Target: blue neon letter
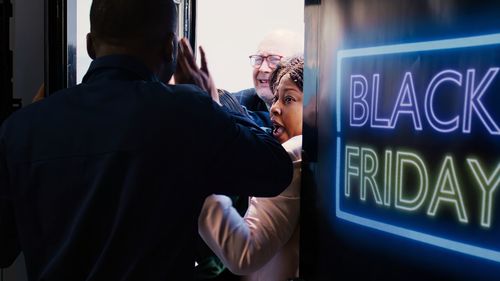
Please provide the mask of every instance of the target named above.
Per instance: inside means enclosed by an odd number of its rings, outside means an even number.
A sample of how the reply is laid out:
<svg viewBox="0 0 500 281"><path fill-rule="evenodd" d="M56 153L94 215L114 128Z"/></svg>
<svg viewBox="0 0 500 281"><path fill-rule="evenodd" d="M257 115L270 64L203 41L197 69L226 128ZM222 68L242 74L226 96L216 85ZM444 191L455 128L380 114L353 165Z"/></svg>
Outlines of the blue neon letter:
<svg viewBox="0 0 500 281"><path fill-rule="evenodd" d="M350 126L360 127L364 125L367 121L369 116L369 106L366 100L368 89L368 83L366 78L362 75L351 75L350 94Z"/></svg>
<svg viewBox="0 0 500 281"><path fill-rule="evenodd" d="M471 129L471 123L472 113L474 110L489 132L494 135L500 135L500 129L491 116L487 111L481 102L480 99L492 82L500 68L496 67L489 69L479 84L475 88L475 69L471 69L467 70L467 74L466 85L464 109L463 124L463 133L470 133Z"/></svg>
<svg viewBox="0 0 500 281"><path fill-rule="evenodd" d="M398 95L396 103L391 117L390 124L391 128L394 128L397 121L400 113L410 114L412 116L414 125L417 130L422 130L422 127L418 107L414 85L411 72L406 72L400 89Z"/></svg>
<svg viewBox="0 0 500 281"><path fill-rule="evenodd" d="M459 125L459 116L457 115L452 119L447 121L443 121L436 117L434 110L433 104L433 100L436 90L441 83L448 81L452 82L460 86L462 85L462 74L456 71L452 70L444 70L436 75L431 81L428 86L425 96L425 102L424 107L426 116L429 123L433 128L440 132L449 132L453 131L457 129Z"/></svg>
<svg viewBox="0 0 500 281"><path fill-rule="evenodd" d="M370 122L371 127L384 128L391 128L389 125L389 119L378 118L377 114L378 110L378 102L379 90L380 78L380 74L373 74L372 92Z"/></svg>

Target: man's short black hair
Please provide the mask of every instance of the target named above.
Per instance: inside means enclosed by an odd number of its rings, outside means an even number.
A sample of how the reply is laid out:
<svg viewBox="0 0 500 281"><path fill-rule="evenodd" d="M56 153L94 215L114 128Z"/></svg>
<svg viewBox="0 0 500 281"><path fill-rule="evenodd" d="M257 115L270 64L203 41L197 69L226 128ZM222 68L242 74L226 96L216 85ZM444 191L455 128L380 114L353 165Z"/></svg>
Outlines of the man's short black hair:
<svg viewBox="0 0 500 281"><path fill-rule="evenodd" d="M93 0L90 13L91 33L98 41L116 45L127 45L131 43L138 44L152 44L157 43L176 31L177 16L176 7L172 0Z"/></svg>

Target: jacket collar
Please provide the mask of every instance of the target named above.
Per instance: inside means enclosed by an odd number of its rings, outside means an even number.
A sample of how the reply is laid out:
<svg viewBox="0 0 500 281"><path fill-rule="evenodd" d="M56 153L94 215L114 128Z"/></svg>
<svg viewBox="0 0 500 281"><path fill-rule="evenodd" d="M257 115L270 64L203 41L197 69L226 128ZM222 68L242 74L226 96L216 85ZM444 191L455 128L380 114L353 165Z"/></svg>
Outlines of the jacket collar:
<svg viewBox="0 0 500 281"><path fill-rule="evenodd" d="M87 72L83 78L81 83L88 83L94 80L96 80L103 76L106 77L112 76L118 79L129 80L159 81L156 75L152 72L141 62L132 56L124 55L110 55L95 59L91 64Z"/></svg>

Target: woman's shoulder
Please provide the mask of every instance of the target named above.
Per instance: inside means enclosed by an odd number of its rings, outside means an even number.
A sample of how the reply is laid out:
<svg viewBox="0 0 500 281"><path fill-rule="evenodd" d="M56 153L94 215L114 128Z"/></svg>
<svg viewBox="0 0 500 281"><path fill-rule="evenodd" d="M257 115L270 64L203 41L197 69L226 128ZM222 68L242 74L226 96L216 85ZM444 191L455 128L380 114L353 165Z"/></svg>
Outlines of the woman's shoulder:
<svg viewBox="0 0 500 281"><path fill-rule="evenodd" d="M282 145L288 153L292 159L294 161L301 160L302 140L302 135L298 135L298 136L293 137L288 140L282 144Z"/></svg>

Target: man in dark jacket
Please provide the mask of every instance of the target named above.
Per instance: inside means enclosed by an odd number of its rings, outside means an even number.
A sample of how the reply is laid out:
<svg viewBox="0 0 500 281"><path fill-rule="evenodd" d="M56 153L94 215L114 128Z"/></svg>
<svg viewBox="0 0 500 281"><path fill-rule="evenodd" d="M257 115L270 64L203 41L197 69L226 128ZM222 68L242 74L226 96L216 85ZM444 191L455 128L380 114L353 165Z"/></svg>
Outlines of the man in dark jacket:
<svg viewBox="0 0 500 281"><path fill-rule="evenodd" d="M291 162L281 145L251 122L223 109L198 87L187 85L168 86L160 81L169 81L175 67L177 41L175 34L177 18L174 4L169 0L94 0L91 9L91 32L87 37L89 54L94 60L80 85L59 92L43 100L18 111L5 121L0 130L0 267L8 267L21 251L25 254L29 280L188 280L192 278L194 237L197 233L197 218L204 198L212 193L264 196L276 196L289 184L292 174Z"/></svg>

